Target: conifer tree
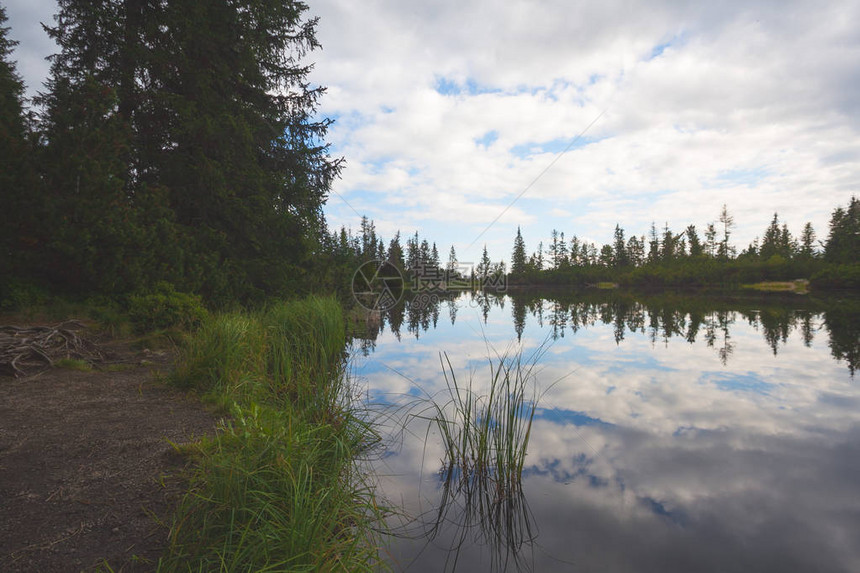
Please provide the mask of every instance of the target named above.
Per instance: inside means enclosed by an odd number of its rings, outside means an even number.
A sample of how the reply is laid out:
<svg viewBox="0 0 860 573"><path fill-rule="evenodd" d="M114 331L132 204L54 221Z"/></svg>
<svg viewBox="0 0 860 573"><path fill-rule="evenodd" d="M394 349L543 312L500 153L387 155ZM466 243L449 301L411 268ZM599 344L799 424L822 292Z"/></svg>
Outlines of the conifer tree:
<svg viewBox="0 0 860 573"><path fill-rule="evenodd" d="M786 223L784 223L780 232L780 254L786 259L790 259L794 257L798 249L797 244L790 232Z"/></svg>
<svg viewBox="0 0 860 573"><path fill-rule="evenodd" d="M515 276L520 276L526 272L527 268L526 251L526 247L519 227L518 226L511 258L511 274Z"/></svg>
<svg viewBox="0 0 860 573"><path fill-rule="evenodd" d="M758 250L759 255L762 259L766 260L780 252L780 244L781 234L779 224L778 214L774 213L773 219L765 231Z"/></svg>
<svg viewBox="0 0 860 573"><path fill-rule="evenodd" d="M641 239L635 235L631 235L627 243L627 255L629 260L629 264L633 266L639 266L643 264L644 260L644 235Z"/></svg>
<svg viewBox="0 0 860 573"><path fill-rule="evenodd" d="M11 58L16 42L9 37L9 28L4 25L7 19L4 7L0 6L0 194L3 198L3 207L0 211L0 303L4 297L4 287L12 277L25 272L38 240L33 234L36 213L39 207L33 200L37 190L37 182L31 158L32 150L28 136L29 131L24 110L24 84L17 72L15 63Z"/></svg>
<svg viewBox="0 0 860 573"><path fill-rule="evenodd" d="M559 235L558 254L558 261L557 268L562 268L566 267L570 264L569 260L569 256L567 244L565 238L563 230Z"/></svg>
<svg viewBox="0 0 860 573"><path fill-rule="evenodd" d="M321 207L342 163L329 157L324 138L329 122L314 117L323 88L311 88L306 80L310 67L299 62L318 45L315 36L316 19L304 17L308 6L296 1L181 2L60 0L56 25L48 29L62 50L53 58L49 91L40 100L45 108L46 174L54 216L57 225L56 248L76 239L58 259L61 263L77 252L77 268L85 278L99 274L90 262L108 269L127 258L137 261L141 277L179 279L188 287L219 299L283 292L312 264L311 257L325 230ZM122 223L97 221L109 210ZM86 201L66 201L77 193ZM365 252L378 253L378 244Z"/></svg>
<svg viewBox="0 0 860 573"><path fill-rule="evenodd" d="M407 248L406 257L407 269L413 271L418 268L421 262L420 249L420 244L418 232L417 230L414 235L407 239Z"/></svg>
<svg viewBox="0 0 860 573"><path fill-rule="evenodd" d="M613 265L617 267L624 267L630 265L630 258L627 250L624 235L624 231L617 223L614 232L613 255Z"/></svg>
<svg viewBox="0 0 860 573"><path fill-rule="evenodd" d="M661 260L665 262L675 260L679 254L679 243L680 237L676 237L670 229L667 222L666 222L664 226L660 255Z"/></svg>
<svg viewBox="0 0 860 573"><path fill-rule="evenodd" d="M735 226L734 217L730 215L725 204L724 204L720 212L719 221L723 227L723 237L718 246L718 256L724 260L729 260L734 255L734 249L729 243L729 239L731 235L731 229Z"/></svg>
<svg viewBox="0 0 860 573"><path fill-rule="evenodd" d="M449 277L456 278L459 269L459 265L454 245L452 245L450 249L449 254L448 261L446 265L446 272Z"/></svg>
<svg viewBox="0 0 860 573"><path fill-rule="evenodd" d="M432 244L429 261L433 269L437 269L441 268L440 263L440 259L437 247L434 241Z"/></svg>
<svg viewBox="0 0 860 573"><path fill-rule="evenodd" d="M837 207L831 216L829 233L824 248L824 259L829 262L845 264L860 262L860 201L856 197L852 197L847 208Z"/></svg>
<svg viewBox="0 0 860 573"><path fill-rule="evenodd" d="M569 252L569 256L570 264L575 266L581 264L582 264L581 257L580 246L580 242L577 236L575 234L571 239L570 243Z"/></svg>
<svg viewBox="0 0 860 573"><path fill-rule="evenodd" d="M660 259L660 243L655 223L652 220L649 236L649 241L648 262L654 264Z"/></svg>
<svg viewBox="0 0 860 573"><path fill-rule="evenodd" d="M475 272L477 279L484 283L489 276L492 269L492 263L489 257L486 245L484 245L482 255L479 264L478 264Z"/></svg>
<svg viewBox="0 0 860 573"><path fill-rule="evenodd" d="M421 265L426 267L432 265L432 259L430 245L427 239L423 239L420 245L419 250L419 260Z"/></svg>
<svg viewBox="0 0 860 573"><path fill-rule="evenodd" d="M405 271L405 264L403 251L400 242L400 233L398 230L395 235L391 240L389 244L387 256L387 261L401 271Z"/></svg>
<svg viewBox="0 0 860 573"><path fill-rule="evenodd" d="M559 235L557 230L553 229L551 233L551 241L548 247L548 255L549 263L552 267L554 269L558 268L558 255Z"/></svg>
<svg viewBox="0 0 860 573"><path fill-rule="evenodd" d="M698 257L704 254L704 248L700 241L695 225L689 225L686 230L687 241L689 245L689 256L694 257Z"/></svg>
<svg viewBox="0 0 860 573"><path fill-rule="evenodd" d="M716 256L716 238L717 232L714 223L709 223L706 228L705 235L705 248L708 256L712 258Z"/></svg>
<svg viewBox="0 0 860 573"><path fill-rule="evenodd" d="M798 254L801 258L808 259L814 258L815 254L815 245L816 235L811 222L807 222L804 227L801 235L801 239Z"/></svg>

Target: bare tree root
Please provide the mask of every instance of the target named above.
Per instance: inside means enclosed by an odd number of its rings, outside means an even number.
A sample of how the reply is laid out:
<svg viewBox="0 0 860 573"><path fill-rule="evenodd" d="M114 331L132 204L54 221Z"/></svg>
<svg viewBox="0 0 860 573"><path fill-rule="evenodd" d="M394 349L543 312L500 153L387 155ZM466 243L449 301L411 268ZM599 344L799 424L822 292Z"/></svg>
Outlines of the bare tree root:
<svg viewBox="0 0 860 573"><path fill-rule="evenodd" d="M77 321L67 321L55 326L18 327L11 325L0 325L0 375L10 375L16 377L32 375L53 366L55 362L64 358L79 359L91 364L104 360L104 356L95 344L77 334L76 331L85 327Z"/></svg>

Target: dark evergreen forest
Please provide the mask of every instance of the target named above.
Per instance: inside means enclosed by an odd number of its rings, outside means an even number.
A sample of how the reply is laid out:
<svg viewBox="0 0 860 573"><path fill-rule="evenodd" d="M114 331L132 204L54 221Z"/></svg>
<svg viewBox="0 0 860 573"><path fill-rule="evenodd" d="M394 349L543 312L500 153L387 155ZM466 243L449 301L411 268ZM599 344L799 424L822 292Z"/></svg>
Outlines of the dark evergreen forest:
<svg viewBox="0 0 860 573"><path fill-rule="evenodd" d="M301 63L318 45L315 35L316 20L307 16L304 3L251 1L221 3L126 0L93 3L76 0L61 0L54 24L45 28L61 49L51 59L50 77L30 109L23 98L23 85L12 58L14 44L5 25L0 33L0 96L3 100L0 134L3 207L0 211L0 246L3 282L0 298L22 297L31 289L76 295L132 293L165 281L184 291L199 293L211 302L248 301L301 290L326 230L321 208L343 161L330 157L324 138L329 122L316 116L316 105L324 89L308 85L309 64Z"/></svg>

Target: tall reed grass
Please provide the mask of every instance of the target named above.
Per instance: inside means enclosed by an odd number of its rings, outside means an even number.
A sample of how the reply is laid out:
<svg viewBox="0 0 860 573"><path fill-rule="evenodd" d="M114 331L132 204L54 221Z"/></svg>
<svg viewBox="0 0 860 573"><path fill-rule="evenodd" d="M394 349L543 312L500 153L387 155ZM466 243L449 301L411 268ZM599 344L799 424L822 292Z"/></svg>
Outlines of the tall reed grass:
<svg viewBox="0 0 860 573"><path fill-rule="evenodd" d="M198 446L198 463L191 477L190 491L180 504L171 529L169 553L160 562L159 571L358 571L375 569L378 564L378 543L375 532L383 516L372 491L355 464L356 456L377 438L352 408L344 368L345 331L341 308L334 299L312 298L278 304L252 315L236 313L215 316L206 321L188 345L171 380L180 387L195 388L221 403L231 413L216 436Z"/></svg>
<svg viewBox="0 0 860 573"><path fill-rule="evenodd" d="M476 379L473 372L466 381L459 379L447 353L441 353L440 359L446 383L445 399L433 399L430 414L419 416L430 420L430 428L437 428L442 439L444 454L440 475L442 486L440 502L430 534L431 539L444 530L455 531L446 569L455 570L460 548L470 540L488 543L493 549L494 569L505 570L512 565L519 569L528 569L525 550L534 539L531 515L522 487L522 477L536 408L541 396L537 388L534 370L545 350L542 344L527 358L523 358L522 349L512 353L511 348L488 358L489 377Z"/></svg>

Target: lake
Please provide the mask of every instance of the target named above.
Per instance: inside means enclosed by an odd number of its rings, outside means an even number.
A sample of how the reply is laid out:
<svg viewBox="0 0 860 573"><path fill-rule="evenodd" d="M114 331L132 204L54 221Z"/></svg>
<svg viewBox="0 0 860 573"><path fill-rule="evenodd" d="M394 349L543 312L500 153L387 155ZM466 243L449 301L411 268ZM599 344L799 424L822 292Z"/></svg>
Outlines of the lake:
<svg viewBox="0 0 860 573"><path fill-rule="evenodd" d="M394 570L417 571L860 571L860 375L860 304L855 300L828 300L796 295L750 296L635 295L614 291L588 291L574 294L514 295L467 293L442 299L422 295L370 319L367 332L354 342L351 378L383 435L383 445L368 462L382 501L399 510L391 519L386 555ZM466 470L450 463L433 413L450 406L452 378L464 392L470 381L476 397L489 393L490 357L520 358L528 403L536 399L520 481L512 488L460 479Z"/></svg>

